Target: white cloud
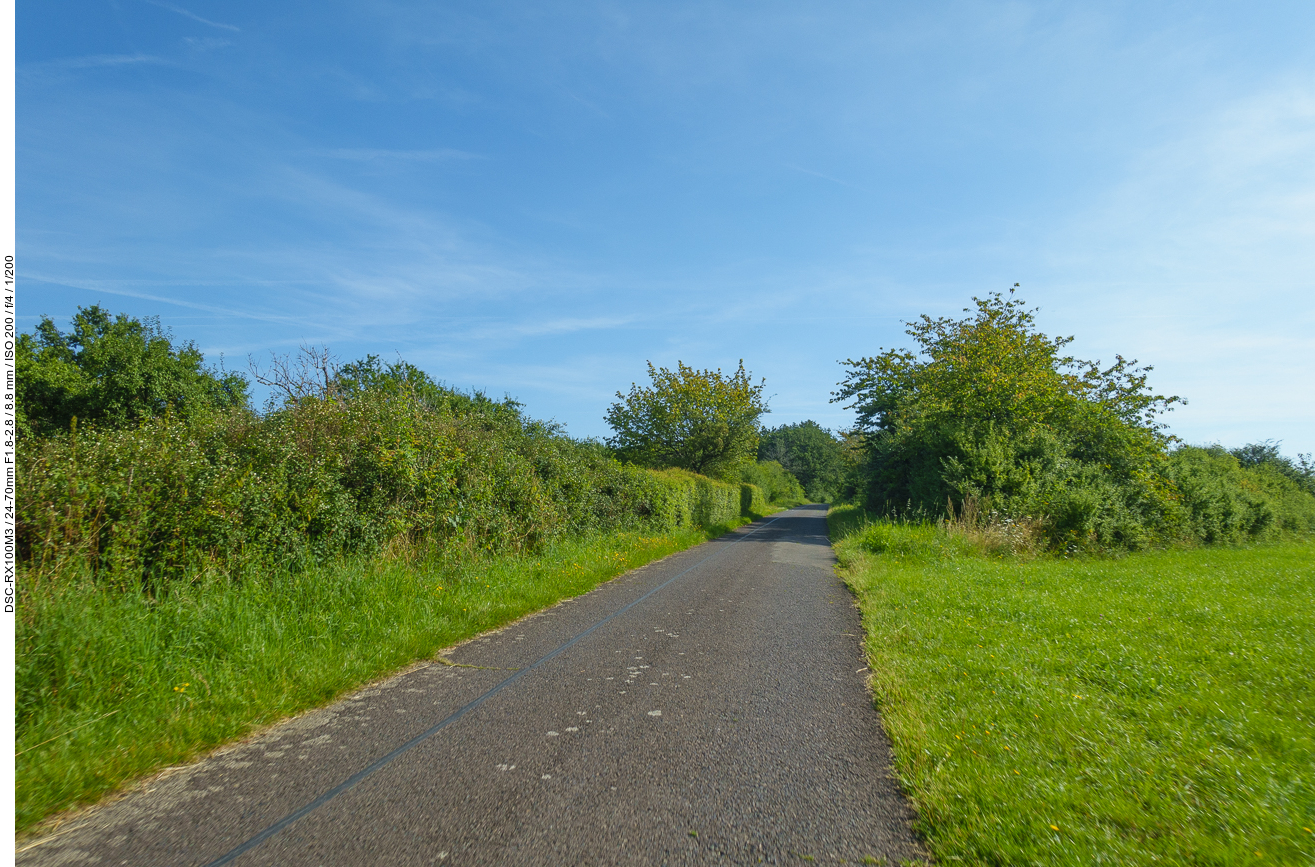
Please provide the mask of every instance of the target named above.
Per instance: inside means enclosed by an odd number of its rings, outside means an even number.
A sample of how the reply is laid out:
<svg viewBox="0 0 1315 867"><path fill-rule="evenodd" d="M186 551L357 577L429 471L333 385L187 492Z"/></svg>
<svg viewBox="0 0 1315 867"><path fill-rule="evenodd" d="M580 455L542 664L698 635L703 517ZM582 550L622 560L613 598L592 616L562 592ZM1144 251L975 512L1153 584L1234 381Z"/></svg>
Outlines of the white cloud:
<svg viewBox="0 0 1315 867"><path fill-rule="evenodd" d="M367 162L381 161L418 162L432 162L452 160L471 160L488 159L484 155L453 149L396 150L367 148L340 148L315 152L336 159Z"/></svg>
<svg viewBox="0 0 1315 867"><path fill-rule="evenodd" d="M66 58L23 65L22 70L26 72L57 71L102 67L109 67L136 64L167 64L171 61L157 56L138 53L129 55L125 54L105 54Z"/></svg>
<svg viewBox="0 0 1315 867"><path fill-rule="evenodd" d="M150 4L167 10L214 28L226 30L233 32L240 32L240 28L233 25L212 21L204 18L183 8L158 0L145 0Z"/></svg>
<svg viewBox="0 0 1315 867"><path fill-rule="evenodd" d="M1275 437L1304 452L1314 448L1315 406L1304 383L1315 381L1315 89L1283 85L1219 107L1176 137L1146 151L1104 197L1045 239L1037 257L1046 259L1054 277L1055 310L1063 331L1079 334L1078 348L1090 347L1106 359L1118 350L1157 365L1152 381L1158 390L1180 393L1191 401L1170 417L1171 428L1193 442L1220 440L1230 444Z"/></svg>

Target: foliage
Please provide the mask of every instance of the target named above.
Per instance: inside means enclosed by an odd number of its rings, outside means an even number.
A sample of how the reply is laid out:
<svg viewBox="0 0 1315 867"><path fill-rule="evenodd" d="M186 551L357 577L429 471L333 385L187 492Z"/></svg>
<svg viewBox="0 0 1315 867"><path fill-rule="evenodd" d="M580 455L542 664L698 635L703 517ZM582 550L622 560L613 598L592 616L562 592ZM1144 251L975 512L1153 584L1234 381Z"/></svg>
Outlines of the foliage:
<svg viewBox="0 0 1315 867"><path fill-rule="evenodd" d="M121 429L171 412L188 418L204 411L246 406L248 384L238 373L203 368L203 356L190 341L176 346L154 317L140 320L121 314L114 317L97 305L77 310L70 332L61 332L51 319L43 316L34 333L20 335L16 348L17 401L16 418L20 436L48 435L69 429L75 418L81 423Z"/></svg>
<svg viewBox="0 0 1315 867"><path fill-rule="evenodd" d="M617 392L618 401L609 408L606 419L616 434L608 442L623 459L648 467L675 467L719 478L734 479L743 465L753 460L758 446L758 420L768 409L762 394L764 383L754 384L741 362L737 371L728 377L719 370L696 370L679 362L675 372L648 364L651 387L632 386L628 394Z"/></svg>
<svg viewBox="0 0 1315 867"><path fill-rule="evenodd" d="M1050 338L1036 330L1034 315L1012 292L974 299L975 307L965 319L922 317L907 328L919 351L890 350L874 357L847 361L848 373L834 397L858 411L858 428L865 440L862 498L869 507L886 512L904 508L935 516L973 504L983 515L1039 519L1052 548L1113 547L1138 548L1191 533L1178 494L1166 469L1166 448L1172 441L1157 418L1181 399L1152 393L1147 384L1147 368L1120 356L1108 367L1063 353L1072 338Z"/></svg>
<svg viewBox="0 0 1315 867"><path fill-rule="evenodd" d="M1206 447L1185 447L1176 449L1165 463L1165 474L1174 486L1178 511L1185 535L1200 542L1238 542L1297 534L1315 533L1315 498L1275 460L1242 462L1235 456L1241 449L1229 452L1218 446Z"/></svg>
<svg viewBox="0 0 1315 867"><path fill-rule="evenodd" d="M652 495L651 518L657 526L675 528L725 526L735 523L746 511L742 506L742 492L740 486L731 484L687 471L674 469L654 471L650 475L658 484Z"/></svg>
<svg viewBox="0 0 1315 867"><path fill-rule="evenodd" d="M404 396L419 403L431 411L458 414L517 414L522 406L509 398L497 402L480 391L464 392L447 387L429 377L424 371L401 359L385 366L377 355L372 354L337 368L332 383L331 391L343 399L351 399L367 393L380 393L395 397Z"/></svg>
<svg viewBox="0 0 1315 867"><path fill-rule="evenodd" d="M740 517L741 488L692 474L658 474L618 462L601 444L572 440L553 425L526 418L515 403L445 389L405 362L386 367L369 357L332 372L326 397L304 389L260 417L241 407L188 416L167 414L130 428L92 427L24 440L19 448L18 549L24 569L51 577L87 570L105 585L162 592L174 582L213 572L238 578L272 568L301 568L338 557L400 547L453 552L531 552L562 537L643 527L666 529L734 523Z"/></svg>
<svg viewBox="0 0 1315 867"><path fill-rule="evenodd" d="M592 444L573 441L550 428L500 408L461 415L429 409L404 395L368 392L350 401L309 400L260 418L238 409L188 420L166 416L127 430L90 429L25 442L19 449L18 533L21 559L33 569L56 573L83 563L108 582L164 581L207 568L237 575L249 566L293 566L399 543L457 550L531 551L554 538L600 530L609 531L653 522L667 493L646 471L620 464Z"/></svg>
<svg viewBox="0 0 1315 867"><path fill-rule="evenodd" d="M1118 557L1044 557L1027 562L990 557L933 525L871 521L853 508L830 514L842 575L856 594L863 614L872 686L893 744L896 774L917 808L919 829L939 863L1089 865L1312 863L1315 853L1308 817L1315 814L1315 745L1310 724L1310 660L1315 652L1315 616L1308 602L1315 588L1311 542L1142 553Z"/></svg>
<svg viewBox="0 0 1315 867"><path fill-rule="evenodd" d="M741 482L760 488L767 502L792 505L806 501L804 491L798 480L777 461L760 461L743 468L741 475Z"/></svg>
<svg viewBox="0 0 1315 867"><path fill-rule="evenodd" d="M973 298L977 310L971 318L959 319L922 317L905 331L919 344L920 355L904 350L889 350L876 357L845 361L850 370L836 398L854 400L860 430L894 433L904 428L937 427L964 421L1021 433L1039 427L1077 429L1079 422L1096 422L1100 429L1088 432L1082 446L1095 451L1116 421L1135 431L1158 432L1157 416L1181 398L1152 394L1146 386L1148 370L1120 356L1109 368L1102 369L1099 362L1082 361L1060 353L1074 338L1049 338L1035 330L1035 317L1011 289L1008 298L997 292L984 299ZM1125 437L1130 433L1115 426L1112 434Z"/></svg>
<svg viewBox="0 0 1315 867"><path fill-rule="evenodd" d="M1315 495L1315 462L1310 454L1298 454L1296 461L1283 455L1279 451L1280 444L1270 439L1229 450L1229 454L1236 458L1241 467L1267 467L1295 482L1308 492Z"/></svg>
<svg viewBox="0 0 1315 867"><path fill-rule="evenodd" d="M762 431L758 452L758 461L775 461L796 478L802 486L808 500L815 502L829 502L837 500L842 496L853 467L840 440L816 422L809 420L795 424L785 425Z"/></svg>

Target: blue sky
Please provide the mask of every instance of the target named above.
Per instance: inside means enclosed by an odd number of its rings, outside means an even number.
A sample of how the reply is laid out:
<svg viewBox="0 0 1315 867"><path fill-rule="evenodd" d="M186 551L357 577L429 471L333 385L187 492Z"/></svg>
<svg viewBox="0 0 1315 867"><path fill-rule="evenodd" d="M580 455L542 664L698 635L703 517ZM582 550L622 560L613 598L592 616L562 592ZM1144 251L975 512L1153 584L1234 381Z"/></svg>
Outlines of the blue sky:
<svg viewBox="0 0 1315 867"><path fill-rule="evenodd" d="M18 3L17 202L22 328L92 303L161 321L231 368L312 342L348 360L369 352L407 359L450 384L510 394L578 436L606 436L603 415L615 392L644 377L645 361L733 369L740 357L772 394L770 425L812 418L839 429L853 417L827 397L843 373L836 361L906 344L902 320L957 312L976 296L1019 283L1046 333L1076 335L1076 355L1108 360L1117 352L1154 365L1153 386L1191 401L1170 416L1171 429L1190 442L1282 440L1285 454L1315 450L1315 7L1308 2L1191 3L354 2L23 0Z"/></svg>

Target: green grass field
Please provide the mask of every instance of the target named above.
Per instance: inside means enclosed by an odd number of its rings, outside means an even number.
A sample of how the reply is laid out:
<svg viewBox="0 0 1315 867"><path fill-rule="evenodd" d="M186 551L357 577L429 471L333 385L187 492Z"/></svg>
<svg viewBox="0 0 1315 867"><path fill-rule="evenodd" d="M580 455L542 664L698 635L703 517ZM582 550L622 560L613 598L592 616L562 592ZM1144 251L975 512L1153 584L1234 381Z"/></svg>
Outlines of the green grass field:
<svg viewBox="0 0 1315 867"><path fill-rule="evenodd" d="M623 533L561 543L535 557L507 557L457 566L382 560L340 564L238 585L226 582L177 586L163 602L78 582L29 588L21 608L17 644L17 823L20 830L61 809L91 800L135 777L186 760L263 725L323 703L351 689L452 644L592 588L622 572L707 540L730 527L663 533Z"/></svg>
<svg viewBox="0 0 1315 867"><path fill-rule="evenodd" d="M857 525L861 514L842 507L830 515L842 572L862 606L876 697L893 743L899 776L919 812L919 827L938 861L994 865L1315 864L1315 543L1297 542L1249 547L1165 551L1116 558L1041 559L1023 562L981 556L966 542L929 526Z"/></svg>

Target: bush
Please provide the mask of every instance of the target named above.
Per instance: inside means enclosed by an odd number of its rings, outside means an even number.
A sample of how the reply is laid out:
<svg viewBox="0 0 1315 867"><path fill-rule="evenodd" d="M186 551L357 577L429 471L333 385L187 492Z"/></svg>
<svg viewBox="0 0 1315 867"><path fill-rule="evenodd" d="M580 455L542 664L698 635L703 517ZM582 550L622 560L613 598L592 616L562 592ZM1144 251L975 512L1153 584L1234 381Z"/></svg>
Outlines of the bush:
<svg viewBox="0 0 1315 867"><path fill-rule="evenodd" d="M1204 542L1233 542L1315 532L1315 499L1297 482L1268 462L1258 462L1246 467L1232 454L1217 446L1209 447L1182 447L1173 452L1166 463L1166 474L1173 482L1177 493L1181 532L1189 539Z"/></svg>
<svg viewBox="0 0 1315 867"><path fill-rule="evenodd" d="M741 473L741 482L760 489L765 500L770 503L794 504L806 501L804 490L797 479L776 461L760 461L744 468Z"/></svg>
<svg viewBox="0 0 1315 867"><path fill-rule="evenodd" d="M550 425L527 419L507 405L418 400L413 393L369 390L350 400L306 399L261 417L241 408L183 418L170 413L128 429L76 426L66 434L24 440L19 448L18 533L20 561L40 575L89 570L108 584L162 588L171 581L210 572L236 576L275 566L294 568L351 553L423 547L449 553L534 551L556 538L636 527L672 528L729 524L741 515L741 487L681 471L654 472L619 463L599 444L572 440ZM762 512L761 497L750 508Z"/></svg>
<svg viewBox="0 0 1315 867"><path fill-rule="evenodd" d="M759 486L749 483L742 483L740 487L741 491L741 515L746 516L760 516L766 514L770 507L770 500Z"/></svg>
<svg viewBox="0 0 1315 867"><path fill-rule="evenodd" d="M1315 463L1310 454L1298 454L1296 461L1279 453L1279 443L1269 440L1229 450L1229 454L1235 458L1243 468L1266 467L1296 483L1308 493L1315 495Z"/></svg>
<svg viewBox="0 0 1315 867"><path fill-rule="evenodd" d="M655 525L664 528L678 528L694 526L710 527L734 523L742 514L742 487L678 469L652 470L646 475L654 481L648 514Z"/></svg>

